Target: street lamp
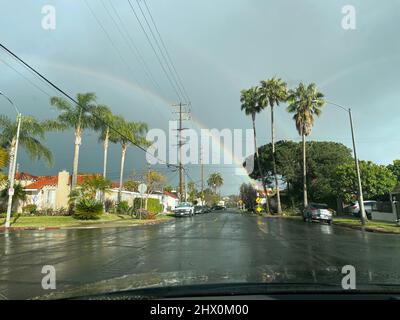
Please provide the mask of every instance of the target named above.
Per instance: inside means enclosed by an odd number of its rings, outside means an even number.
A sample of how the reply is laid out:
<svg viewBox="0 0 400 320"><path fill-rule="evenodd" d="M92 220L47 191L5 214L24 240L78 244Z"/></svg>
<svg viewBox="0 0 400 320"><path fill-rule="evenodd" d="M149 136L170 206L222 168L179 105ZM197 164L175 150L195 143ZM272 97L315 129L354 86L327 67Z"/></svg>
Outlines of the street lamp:
<svg viewBox="0 0 400 320"><path fill-rule="evenodd" d="M350 108L346 108L336 103L328 101L325 102L328 104L330 104L339 108L347 112L349 116L352 137L353 151L354 156L355 160L355 164L357 176L358 192L358 199L360 211L360 216L362 225L365 225L367 218L365 212L364 204L362 187L360 171L359 163L358 161L356 149L355 136L353 122L352 117L352 113Z"/></svg>
<svg viewBox="0 0 400 320"><path fill-rule="evenodd" d="M14 183L16 166L18 147L19 141L20 131L22 116L18 109L11 99L6 95L0 91L0 95L4 97L14 108L17 114L17 129L15 149L14 151L12 150L10 154L9 177L8 203L7 208L7 213L5 225L6 229L10 227L10 222L12 205L12 201L14 193Z"/></svg>

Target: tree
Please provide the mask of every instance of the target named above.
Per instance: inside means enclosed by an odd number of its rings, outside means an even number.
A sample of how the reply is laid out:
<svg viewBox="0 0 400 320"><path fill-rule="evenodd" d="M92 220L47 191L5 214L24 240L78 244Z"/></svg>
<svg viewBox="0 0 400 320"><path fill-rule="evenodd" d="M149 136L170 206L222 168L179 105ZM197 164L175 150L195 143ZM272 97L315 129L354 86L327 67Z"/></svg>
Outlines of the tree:
<svg viewBox="0 0 400 320"><path fill-rule="evenodd" d="M220 173L216 172L210 175L207 181L207 184L211 187L215 194L216 192L217 194L217 189L221 187L223 184L223 179Z"/></svg>
<svg viewBox="0 0 400 320"><path fill-rule="evenodd" d="M193 181L189 181L187 185L188 189L188 195L189 193L188 201L194 203L196 201L198 193L195 183Z"/></svg>
<svg viewBox="0 0 400 320"><path fill-rule="evenodd" d="M133 192L138 192L138 190L139 182L132 180L128 180L123 183L123 188L128 191Z"/></svg>
<svg viewBox="0 0 400 320"><path fill-rule="evenodd" d="M260 164L258 149L257 147L256 128L255 124L256 114L260 113L263 109L259 102L260 102L259 95L259 91L258 87L253 87L246 90L242 90L240 99L241 105L241 110L245 112L246 115L250 115L252 120L253 132L254 148L255 146L257 164L260 178L262 182L263 188L266 195L268 198L268 194L266 186L266 180L265 176L262 171L262 168ZM269 212L269 203L267 198L267 212Z"/></svg>
<svg viewBox="0 0 400 320"><path fill-rule="evenodd" d="M17 204L21 201L25 201L26 199L26 193L22 185L18 183L14 184L14 194L12 200L12 207L15 212L16 210ZM0 197L4 203L5 202L6 202L9 196L8 193L8 188L4 188L0 193Z"/></svg>
<svg viewBox="0 0 400 320"><path fill-rule="evenodd" d="M57 118L59 124L61 129L74 128L75 140L72 179L71 188L74 189L77 184L78 167L79 157L79 151L82 140L82 134L85 129L91 129L95 127L96 121L92 113L96 107L96 95L93 93L79 93L76 95L76 99L80 105L71 105L66 99L59 97L51 97L50 102L51 105L56 107L61 113Z"/></svg>
<svg viewBox="0 0 400 320"><path fill-rule="evenodd" d="M279 78L272 77L274 78L265 81L261 81L260 93L259 97L261 106L263 106L265 109L269 104L271 113L271 134L272 154L273 172L275 180L276 193L277 199L277 208L278 214L282 214L278 176L276 168L275 153L275 144L274 140L275 136L274 111L274 107L279 105L281 102L285 102L287 98L288 91L286 83Z"/></svg>
<svg viewBox="0 0 400 320"><path fill-rule="evenodd" d="M83 184L80 186L79 191L80 196L86 199L96 199L99 195L100 194L105 194L111 186L111 181L99 175L93 175L85 177Z"/></svg>
<svg viewBox="0 0 400 320"><path fill-rule="evenodd" d="M303 178L303 204L305 208L308 204L307 190L306 153L306 146L305 137L310 135L314 124L314 116L321 116L321 108L325 105L324 95L318 91L316 85L313 83L306 87L303 83L300 83L298 87L294 90L290 90L288 97L289 104L287 108L287 111L294 114L293 118L295 122L297 131L302 138Z"/></svg>
<svg viewBox="0 0 400 320"><path fill-rule="evenodd" d="M7 151L3 148L0 147L0 187L5 180L6 180L6 176L1 172L1 169L5 167L7 165L8 159L8 155Z"/></svg>
<svg viewBox="0 0 400 320"><path fill-rule="evenodd" d="M164 191L168 192L172 192L173 188L171 185L167 185L165 186L164 187Z"/></svg>
<svg viewBox="0 0 400 320"><path fill-rule="evenodd" d="M390 193L395 187L397 183L397 178L388 168L382 165L377 165L370 161L360 161L360 168L363 191L363 195L365 199L375 199L380 196ZM336 179L335 180L335 190L337 195L343 197L345 202L349 203L357 199L358 189L356 172L354 164L351 163L338 166L335 172Z"/></svg>
<svg viewBox="0 0 400 320"><path fill-rule="evenodd" d="M122 194L123 179L125 158L127 149L130 144L136 144L142 146L148 146L149 144L145 137L148 128L147 124L139 122L127 122L124 118L120 116L116 116L114 120L114 124L118 129L118 133L114 131L110 132L109 140L115 143L121 144L121 161L120 176L118 198L118 203L120 203Z"/></svg>
<svg viewBox="0 0 400 320"><path fill-rule="evenodd" d="M333 190L333 185L336 178L334 174L336 168L340 165L348 163L354 163L352 156L352 151L341 143L326 141L310 141L305 143L308 151L307 166L308 196L314 201L327 203L332 206L336 206L337 199ZM303 181L301 161L302 148L302 144L297 142L281 140L276 142L276 165L277 171L281 178L287 184L285 195L290 199L289 203L292 207L295 202L301 201L299 196L302 192L303 188ZM260 147L260 161L264 172L273 172L273 166L271 153L272 147L271 143ZM253 179L257 179L257 172L253 172L251 176ZM281 203L285 202L284 195Z"/></svg>
<svg viewBox="0 0 400 320"><path fill-rule="evenodd" d="M45 133L53 127L51 123L46 121L39 121L30 116L23 116L21 122L19 141L19 145L25 150L32 160L41 160L43 157L50 166L53 160L51 151L41 142L45 139ZM7 151L11 161L15 155L16 145L17 123L4 115L0 115L0 146Z"/></svg>
<svg viewBox="0 0 400 320"><path fill-rule="evenodd" d="M108 150L109 144L110 128L110 124L112 125L115 119L115 117L107 105L99 105L94 108L93 112L96 116L94 119L94 128L99 134L99 140L103 142L104 149L103 168L103 176L106 180L107 172L107 166Z"/></svg>
<svg viewBox="0 0 400 320"><path fill-rule="evenodd" d="M389 164L387 167L397 178L398 182L400 182L400 160L395 160L394 159L393 164Z"/></svg>
<svg viewBox="0 0 400 320"><path fill-rule="evenodd" d="M240 187L240 198L245 206L246 210L253 211L255 207L257 195L257 191L256 190L251 183L245 184L247 183L243 183Z"/></svg>

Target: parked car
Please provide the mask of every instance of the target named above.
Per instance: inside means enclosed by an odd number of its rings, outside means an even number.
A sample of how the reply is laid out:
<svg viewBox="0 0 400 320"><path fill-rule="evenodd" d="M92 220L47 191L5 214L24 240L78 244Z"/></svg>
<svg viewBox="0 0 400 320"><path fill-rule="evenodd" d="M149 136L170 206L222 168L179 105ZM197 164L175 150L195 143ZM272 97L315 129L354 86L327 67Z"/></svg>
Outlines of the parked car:
<svg viewBox="0 0 400 320"><path fill-rule="evenodd" d="M181 202L176 206L174 210L174 214L176 217L183 216L193 216L194 214L195 209L193 205L189 202Z"/></svg>
<svg viewBox="0 0 400 320"><path fill-rule="evenodd" d="M204 213L210 213L211 212L211 208L209 206L205 205L204 208Z"/></svg>
<svg viewBox="0 0 400 320"><path fill-rule="evenodd" d="M214 211L220 211L226 209L226 207L221 205L216 205L212 207L211 210Z"/></svg>
<svg viewBox="0 0 400 320"><path fill-rule="evenodd" d="M311 222L316 220L319 221L324 221L330 224L332 223L333 215L333 210L329 209L328 205L319 203L310 203L303 211L303 220L306 221Z"/></svg>
<svg viewBox="0 0 400 320"><path fill-rule="evenodd" d="M372 212L377 202L373 200L365 200L364 202L364 206L366 214L368 219L371 220L372 216ZM360 210L359 203L358 201L354 201L350 206L346 207L346 211L354 216L359 218L360 216Z"/></svg>
<svg viewBox="0 0 400 320"><path fill-rule="evenodd" d="M194 208L194 214L201 214L205 213L205 210L204 206L198 205L197 204Z"/></svg>

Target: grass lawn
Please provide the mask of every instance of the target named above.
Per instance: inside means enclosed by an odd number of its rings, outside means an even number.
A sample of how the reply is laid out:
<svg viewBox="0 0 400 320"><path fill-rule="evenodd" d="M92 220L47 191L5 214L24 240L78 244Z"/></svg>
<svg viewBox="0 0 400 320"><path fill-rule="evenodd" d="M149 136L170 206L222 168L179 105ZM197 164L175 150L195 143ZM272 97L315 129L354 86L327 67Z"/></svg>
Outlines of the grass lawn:
<svg viewBox="0 0 400 320"><path fill-rule="evenodd" d="M21 216L16 220L13 216L11 219L11 227L37 228L46 227L63 227L86 226L88 225L93 226L111 223L122 224L145 224L161 220L171 219L171 217L166 216L162 214L157 215L155 220L145 220L133 219L130 215L114 214L103 214L100 219L96 220L78 220L70 216ZM5 220L4 218L0 220L0 225L4 227Z"/></svg>
<svg viewBox="0 0 400 320"><path fill-rule="evenodd" d="M392 222L372 221L368 221L365 227L366 230L373 231L380 231L384 232L399 233L400 235L400 227L397 226L396 223ZM361 227L361 223L359 219L350 217L334 217L333 222L335 224L345 225L355 227Z"/></svg>

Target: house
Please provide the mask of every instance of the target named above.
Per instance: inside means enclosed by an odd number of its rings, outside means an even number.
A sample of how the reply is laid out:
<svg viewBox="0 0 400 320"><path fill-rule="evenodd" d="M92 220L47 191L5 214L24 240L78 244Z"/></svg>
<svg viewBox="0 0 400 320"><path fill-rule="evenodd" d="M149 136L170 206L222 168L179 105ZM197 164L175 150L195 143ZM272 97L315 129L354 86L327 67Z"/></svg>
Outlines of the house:
<svg viewBox="0 0 400 320"><path fill-rule="evenodd" d="M26 200L18 204L17 208L17 212L22 212L22 208L26 205L31 204L35 204L39 210L53 209L52 210L68 209L68 204L72 178L70 174L65 169L56 175L50 176L37 176L22 172L16 174L16 182L22 185L27 196ZM135 198L140 198L144 199L149 198L157 199L162 205L164 213L172 211L178 203L178 197L173 193L160 191L142 195L136 192L121 190L121 200L128 202L129 206L132 206ZM119 190L119 183L113 183L111 187L107 192L105 196L105 200L110 200L117 203ZM82 185L87 178L92 175L78 175L77 184Z"/></svg>
<svg viewBox="0 0 400 320"><path fill-rule="evenodd" d="M35 176L25 173L16 173L16 181L22 185L27 195L27 199L22 203L19 204L17 212L22 212L22 207L28 204L35 204L39 210L50 209L56 210L67 209L72 178L70 174L64 170L53 176ZM89 175L78 175L77 183L79 185L83 184L85 180Z"/></svg>

